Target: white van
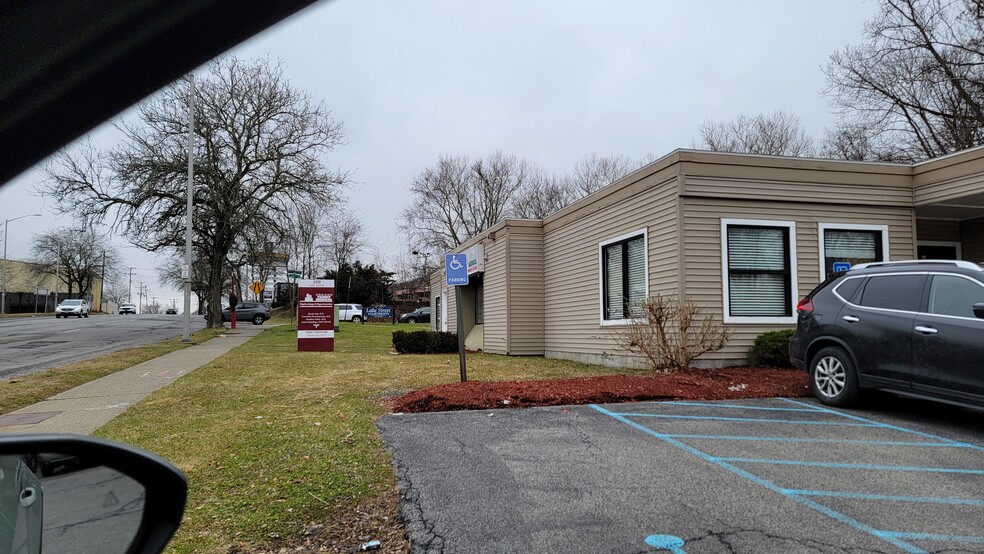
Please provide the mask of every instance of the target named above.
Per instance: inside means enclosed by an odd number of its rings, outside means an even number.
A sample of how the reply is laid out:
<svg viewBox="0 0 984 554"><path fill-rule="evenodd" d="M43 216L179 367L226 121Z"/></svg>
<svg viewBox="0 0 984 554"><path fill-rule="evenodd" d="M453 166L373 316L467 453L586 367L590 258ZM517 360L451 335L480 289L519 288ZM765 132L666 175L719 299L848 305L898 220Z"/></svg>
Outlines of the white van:
<svg viewBox="0 0 984 554"><path fill-rule="evenodd" d="M339 314L339 320L342 321L360 322L364 320L363 310L363 306L359 304L338 304Z"/></svg>

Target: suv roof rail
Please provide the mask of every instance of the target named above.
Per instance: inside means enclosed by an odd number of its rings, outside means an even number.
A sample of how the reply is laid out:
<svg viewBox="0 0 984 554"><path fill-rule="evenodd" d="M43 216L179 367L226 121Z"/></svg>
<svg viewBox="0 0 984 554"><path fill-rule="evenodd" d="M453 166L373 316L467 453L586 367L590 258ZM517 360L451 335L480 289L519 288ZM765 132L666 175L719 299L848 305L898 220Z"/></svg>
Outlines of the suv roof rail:
<svg viewBox="0 0 984 554"><path fill-rule="evenodd" d="M972 262L960 260L924 260L914 260L894 261L865 263L854 266L850 269L859 269L883 267L890 267L904 265L948 265L971 270L984 271L981 266Z"/></svg>

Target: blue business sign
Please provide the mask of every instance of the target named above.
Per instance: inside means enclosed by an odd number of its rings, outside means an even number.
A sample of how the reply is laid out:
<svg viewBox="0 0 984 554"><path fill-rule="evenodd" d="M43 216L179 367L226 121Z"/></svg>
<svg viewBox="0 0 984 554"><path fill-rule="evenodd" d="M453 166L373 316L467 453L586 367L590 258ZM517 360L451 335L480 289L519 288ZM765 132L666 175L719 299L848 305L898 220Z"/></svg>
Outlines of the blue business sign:
<svg viewBox="0 0 984 554"><path fill-rule="evenodd" d="M462 286L468 284L467 261L467 256L462 252L457 254L447 254L445 267L446 275L446 286Z"/></svg>
<svg viewBox="0 0 984 554"><path fill-rule="evenodd" d="M851 264L847 262L833 262L833 272L838 272L847 271L851 269Z"/></svg>
<svg viewBox="0 0 984 554"><path fill-rule="evenodd" d="M392 318L394 313L394 308L387 306L371 306L365 308L365 314L367 318L372 319L378 318L383 319L383 318L388 319Z"/></svg>

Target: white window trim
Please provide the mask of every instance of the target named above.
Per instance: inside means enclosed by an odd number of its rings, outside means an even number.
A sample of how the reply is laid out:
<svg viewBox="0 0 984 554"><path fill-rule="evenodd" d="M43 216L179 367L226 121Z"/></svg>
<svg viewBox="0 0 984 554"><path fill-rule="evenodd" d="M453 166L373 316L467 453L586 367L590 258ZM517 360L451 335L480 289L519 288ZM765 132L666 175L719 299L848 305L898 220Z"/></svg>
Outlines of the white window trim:
<svg viewBox="0 0 984 554"><path fill-rule="evenodd" d="M604 307L605 303L604 292L604 260L603 253L606 246L623 241L637 236L642 235L644 244L645 269L645 288L648 299L649 291L649 263L648 228L643 228L638 230L615 237L599 243L598 248L598 258L599 322L601 326L623 326L635 322L642 321L639 319L626 318L614 320L606 320L604 316Z"/></svg>
<svg viewBox="0 0 984 554"><path fill-rule="evenodd" d="M917 246L942 246L955 247L956 254L957 260L962 260L962 243L957 241L917 241ZM917 258L918 256L918 247L917 249Z"/></svg>
<svg viewBox="0 0 984 554"><path fill-rule="evenodd" d="M795 307L798 301L798 288L796 238L796 224L792 221L738 219L729 219L721 218L721 235L720 239L722 260L723 308L723 322L727 324L795 324L797 320ZM790 279L790 306L792 307L790 316L746 317L730 315L730 295L728 247L727 240L727 228L732 225L770 227L784 227L788 229L789 239Z"/></svg>
<svg viewBox="0 0 984 554"><path fill-rule="evenodd" d="M877 260L883 262L890 261L889 244L889 230L888 225L854 224L855 223L818 223L818 239L819 247L818 254L819 276L819 282L823 282L826 278L825 257L825 239L824 235L826 230L846 230L869 231L876 231L881 232L882 244L882 260Z"/></svg>

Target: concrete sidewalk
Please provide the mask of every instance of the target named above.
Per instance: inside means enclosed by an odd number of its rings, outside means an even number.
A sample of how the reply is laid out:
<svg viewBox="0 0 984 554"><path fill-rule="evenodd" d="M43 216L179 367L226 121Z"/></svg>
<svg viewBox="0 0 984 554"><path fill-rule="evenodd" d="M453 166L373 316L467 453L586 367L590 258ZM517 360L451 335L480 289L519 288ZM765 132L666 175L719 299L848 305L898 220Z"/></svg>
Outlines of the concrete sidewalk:
<svg viewBox="0 0 984 554"><path fill-rule="evenodd" d="M188 373L210 362L263 332L266 327L249 325L226 331L225 335L145 362L56 395L46 400L0 417L0 433L71 433L88 435L152 393Z"/></svg>

